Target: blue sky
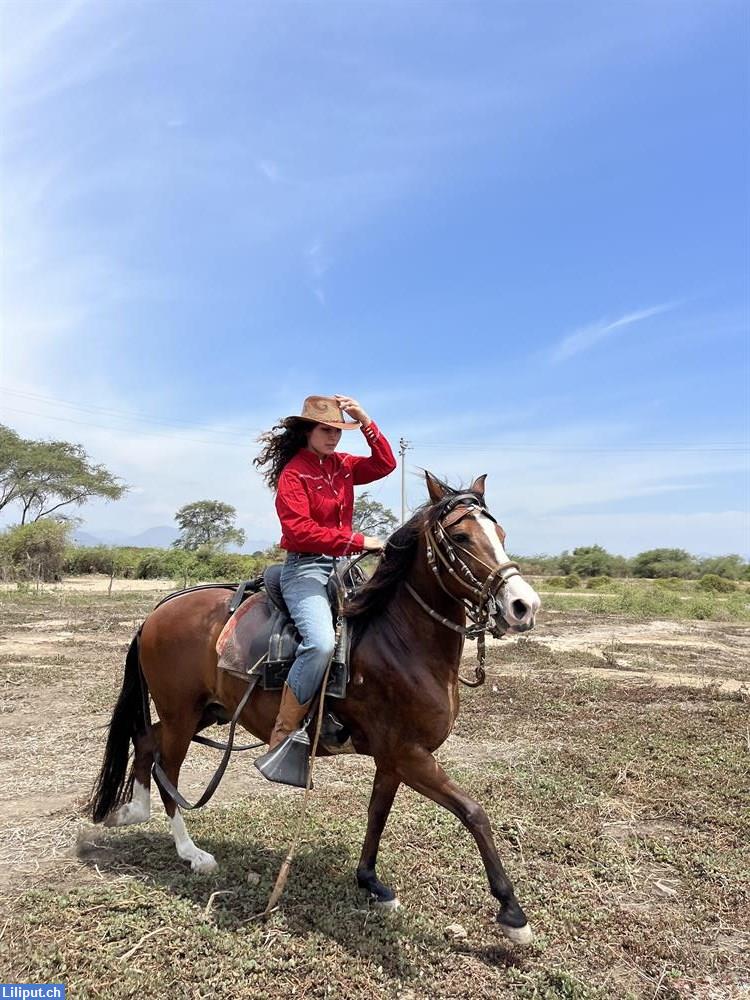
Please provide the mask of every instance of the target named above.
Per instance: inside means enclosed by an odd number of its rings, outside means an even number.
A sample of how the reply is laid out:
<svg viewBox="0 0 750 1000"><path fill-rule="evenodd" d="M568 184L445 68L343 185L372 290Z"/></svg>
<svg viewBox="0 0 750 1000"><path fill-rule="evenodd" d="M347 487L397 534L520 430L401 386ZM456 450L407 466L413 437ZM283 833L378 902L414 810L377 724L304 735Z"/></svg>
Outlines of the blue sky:
<svg viewBox="0 0 750 1000"><path fill-rule="evenodd" d="M422 502L421 466L458 482L488 472L488 497L517 553L551 552L595 542L627 554L663 544L704 552L750 551L748 509L748 16L743 2L319 2L74 2L5 3L2 8L2 335L0 419L27 435L73 439L131 484L128 498L114 505L91 504L82 511L88 531L115 528L131 533L169 522L181 504L206 497L232 502L251 539L277 537L272 498L250 465L258 431L298 408L308 393L346 393L361 399L394 443L406 437L409 502ZM396 474L372 491L398 509L401 484Z"/></svg>

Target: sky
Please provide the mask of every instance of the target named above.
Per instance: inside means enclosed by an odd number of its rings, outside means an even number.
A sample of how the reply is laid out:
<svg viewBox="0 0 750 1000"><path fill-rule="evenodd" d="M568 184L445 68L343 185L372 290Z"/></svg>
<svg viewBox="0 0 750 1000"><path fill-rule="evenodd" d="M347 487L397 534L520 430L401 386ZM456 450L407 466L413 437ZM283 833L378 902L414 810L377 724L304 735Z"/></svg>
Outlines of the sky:
<svg viewBox="0 0 750 1000"><path fill-rule="evenodd" d="M748 8L742 0L591 0L457 2L108 0L4 1L0 32L0 420L27 437L73 440L129 484L125 500L81 507L84 530L136 533L171 522L179 506L203 498L232 503L250 540L279 538L272 497L252 465L258 433L300 408L305 395L342 393L359 399L395 447L406 440L405 479L409 507L425 500L423 468L457 485L487 472L487 498L515 553L550 553L594 543L627 555L652 547L678 546L699 554L750 553L748 522L749 282ZM371 495L400 513L401 471L370 488ZM349 433L345 449L366 453L361 434Z"/></svg>

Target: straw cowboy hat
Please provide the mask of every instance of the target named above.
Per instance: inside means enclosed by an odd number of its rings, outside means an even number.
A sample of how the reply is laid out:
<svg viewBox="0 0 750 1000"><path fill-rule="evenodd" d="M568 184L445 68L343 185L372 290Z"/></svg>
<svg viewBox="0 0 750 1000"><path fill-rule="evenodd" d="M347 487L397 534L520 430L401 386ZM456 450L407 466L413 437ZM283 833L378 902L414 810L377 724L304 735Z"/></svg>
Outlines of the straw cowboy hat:
<svg viewBox="0 0 750 1000"><path fill-rule="evenodd" d="M302 413L286 417L284 422L302 420L318 423L343 430L357 429L361 424L357 421L348 421L339 407L334 397L320 396L314 395L306 398L303 404Z"/></svg>

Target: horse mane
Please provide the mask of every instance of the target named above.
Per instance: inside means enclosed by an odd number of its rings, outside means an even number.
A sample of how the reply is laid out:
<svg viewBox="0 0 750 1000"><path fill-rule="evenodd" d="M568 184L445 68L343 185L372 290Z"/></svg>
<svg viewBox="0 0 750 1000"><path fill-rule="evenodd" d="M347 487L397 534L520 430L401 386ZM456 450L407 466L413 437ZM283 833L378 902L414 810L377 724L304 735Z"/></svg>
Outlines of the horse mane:
<svg viewBox="0 0 750 1000"><path fill-rule="evenodd" d="M375 617L385 611L397 588L409 571L415 558L420 537L441 518L447 505L457 492L466 493L474 492L464 489L457 491L452 489L436 503L427 502L417 509L411 518L388 538L378 565L370 578L347 603L344 610L345 615L353 620L355 628L355 642L364 627ZM473 493L479 501L484 501L479 493Z"/></svg>

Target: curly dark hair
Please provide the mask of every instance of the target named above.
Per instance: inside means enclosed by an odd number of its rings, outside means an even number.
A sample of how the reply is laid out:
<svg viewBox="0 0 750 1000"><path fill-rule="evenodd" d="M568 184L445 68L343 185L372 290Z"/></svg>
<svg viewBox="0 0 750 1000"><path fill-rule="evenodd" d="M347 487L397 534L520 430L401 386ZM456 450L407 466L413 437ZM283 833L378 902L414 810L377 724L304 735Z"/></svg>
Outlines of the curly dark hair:
<svg viewBox="0 0 750 1000"><path fill-rule="evenodd" d="M276 490L282 470L292 457L303 447L307 446L307 434L315 426L314 422L294 417L286 418L275 424L271 430L262 434L257 440L265 445L252 463L260 470L266 483L271 489Z"/></svg>

